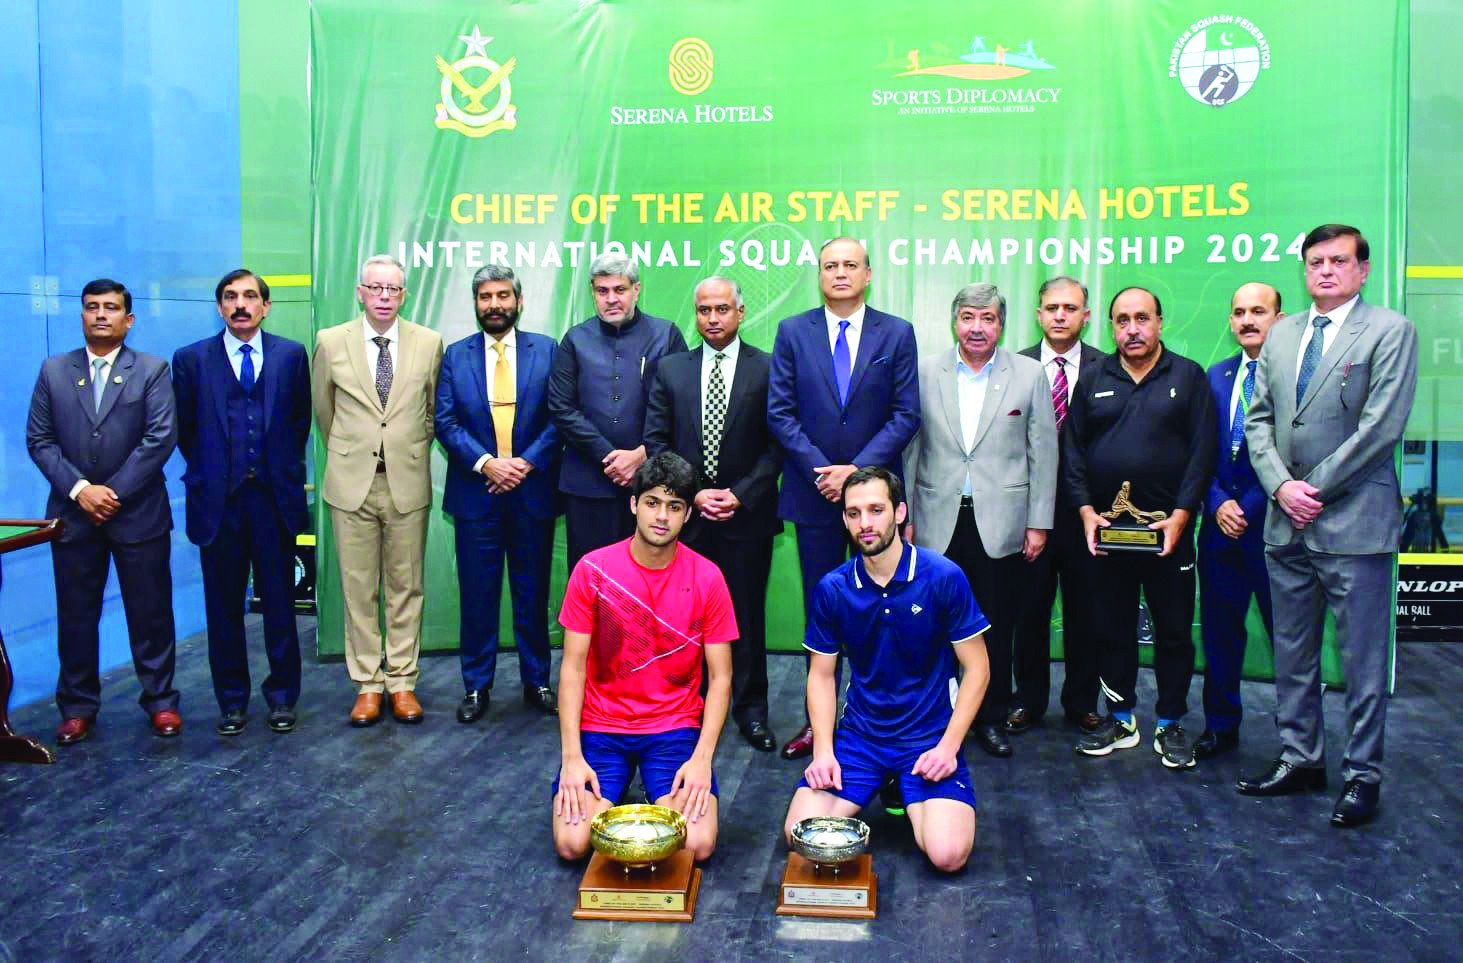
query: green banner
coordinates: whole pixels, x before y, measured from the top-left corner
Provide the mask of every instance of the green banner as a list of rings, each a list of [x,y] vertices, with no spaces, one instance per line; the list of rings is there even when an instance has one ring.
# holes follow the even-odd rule
[[[1167,346],[1206,365],[1235,351],[1226,322],[1230,293],[1247,280],[1275,284],[1289,310],[1307,304],[1297,255],[1304,231],[1327,220],[1357,224],[1373,242],[1370,300],[1399,307],[1403,283],[1407,4],[1345,1],[1327,8],[1328,30],[1305,5],[1137,0],[1075,3],[1046,0],[981,10],[938,4],[892,8],[883,3],[552,3],[479,5],[318,0],[311,5],[316,326],[335,324],[355,315],[354,273],[370,253],[390,252],[409,266],[405,316],[439,330],[449,343],[475,331],[469,278],[485,262],[509,263],[524,281],[524,328],[557,336],[593,312],[586,267],[596,252],[622,249],[642,260],[642,306],[693,333],[692,286],[713,272],[737,279],[747,296],[746,339],[769,348],[779,319],[817,304],[815,255],[822,240],[844,233],[866,240],[874,267],[870,303],[913,321],[922,353],[950,346],[949,299],[972,279],[998,283],[1011,305],[1003,343],[1016,350],[1036,342],[1035,293],[1044,277],[1071,273],[1089,284],[1094,314],[1086,338],[1109,349],[1106,302],[1122,285],[1147,285],[1163,300]],[[425,647],[454,648],[458,637],[450,520],[435,512],[429,550]],[[796,649],[802,626],[791,535],[779,539],[769,613],[769,646]],[[321,652],[341,651],[339,595],[330,546],[321,551]],[[1267,645],[1253,647],[1250,669],[1268,669]]]

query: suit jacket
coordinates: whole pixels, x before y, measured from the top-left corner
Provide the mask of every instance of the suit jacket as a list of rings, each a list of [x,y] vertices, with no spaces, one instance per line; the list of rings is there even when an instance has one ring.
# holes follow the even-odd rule
[[[1213,518],[1220,505],[1231,499],[1236,501],[1246,516],[1247,526],[1243,539],[1259,538],[1264,526],[1267,498],[1253,467],[1247,443],[1242,440],[1238,453],[1232,457],[1230,441],[1230,402],[1235,379],[1243,377],[1245,356],[1241,353],[1209,367],[1207,374],[1216,405],[1218,429],[1216,439],[1217,450],[1216,469],[1205,500],[1204,525],[1200,532],[1212,531],[1224,538]],[[1259,370],[1257,366],[1256,381],[1258,392]]]
[[[770,355],[743,341],[739,349],[718,456],[718,481],[705,477],[702,432],[703,410],[701,375],[703,351],[701,347],[662,358],[651,387],[645,427],[647,454],[670,450],[684,457],[697,471],[698,488],[728,487],[743,504],[727,522],[708,522],[696,516],[694,525],[713,527],[729,537],[772,537],[783,528],[777,515],[776,482],[781,469],[782,451],[769,431],[766,417]]]
[[[915,525],[915,543],[944,554],[954,533],[967,472],[971,479],[974,516],[985,553],[993,559],[1011,555],[1022,550],[1026,528],[1051,529],[1053,521],[1058,459],[1057,435],[1050,387],[1041,363],[997,347],[992,357],[986,394],[971,450],[965,449],[958,395],[957,350],[947,350],[920,362],[921,428],[906,454],[911,509]]]
[[[173,385],[177,404],[178,444],[188,465],[183,476],[186,494],[186,531],[191,542],[207,546],[216,539],[228,493],[230,444],[227,405],[229,388],[236,380],[221,333],[178,349],[173,358]],[[265,481],[287,530],[293,535],[307,529],[309,521],[305,490],[305,451],[310,429],[311,407],[309,370],[306,351],[300,343],[262,331],[263,365],[259,377],[263,389]]]
[[[841,464],[884,467],[902,476],[901,454],[920,427],[917,348],[911,323],[867,306],[845,406],[839,404],[824,308],[820,307],[780,321],[774,343],[769,380],[768,421],[771,433],[787,454],[779,504],[779,516],[799,524],[836,524],[839,510],[817,492],[814,467]]]
[[[1255,471],[1263,488],[1271,496],[1286,481],[1299,478],[1320,489],[1317,497],[1325,507],[1318,518],[1298,533],[1279,506],[1268,511],[1264,537],[1268,545],[1287,545],[1299,537],[1310,551],[1332,554],[1383,554],[1397,551],[1402,512],[1395,456],[1416,393],[1418,338],[1414,325],[1399,313],[1358,300],[1315,371],[1302,404],[1295,399],[1300,341],[1309,322],[1309,309],[1283,319],[1272,326],[1260,355],[1255,394],[1246,421],[1246,437]]]
[[[318,332],[312,374],[313,405],[318,426],[328,451],[322,494],[327,505],[351,512],[363,505],[376,472],[377,452],[384,452],[387,479],[395,509],[404,513],[427,507],[431,503],[430,447],[434,434],[434,404],[443,348],[440,334],[401,318],[391,390],[384,411],[379,400],[373,370],[368,370],[363,315],[353,320]]]
[[[1092,376],[1107,356],[1104,352],[1085,342],[1080,343],[1080,359],[1077,377],[1071,380],[1070,398],[1074,398],[1083,378]],[[1075,518],[1075,510],[1078,506],[1072,504],[1066,494],[1062,478],[1059,443],[1058,477],[1056,503],[1056,511],[1058,515],[1071,511]],[[1034,359],[1041,363],[1041,341],[1019,352],[1022,356]],[[1060,429],[1058,429],[1060,443]]]
[[[563,446],[547,405],[547,381],[559,345],[553,338],[520,330],[516,332],[515,399],[511,452],[535,466],[518,486],[502,495],[489,492],[484,476],[472,468],[485,455],[497,457],[497,438],[491,414],[487,366],[487,336],[480,331],[453,344],[445,352],[436,396],[435,433],[448,456],[443,508],[448,514],[460,519],[480,519],[488,516],[500,502],[537,519],[552,519],[559,513],[558,476]]]
[[[47,358],[43,363],[31,400],[27,424],[27,446],[30,456],[51,485],[45,514],[64,520],[63,542],[85,539],[94,527],[86,513],[68,496],[80,479],[112,488],[120,502],[120,510],[103,527],[110,539],[124,544],[142,542],[171,531],[173,521],[162,468],[177,444],[177,424],[174,398],[166,360],[135,351],[123,345],[116,358],[98,410],[93,401],[93,387],[85,348]]]

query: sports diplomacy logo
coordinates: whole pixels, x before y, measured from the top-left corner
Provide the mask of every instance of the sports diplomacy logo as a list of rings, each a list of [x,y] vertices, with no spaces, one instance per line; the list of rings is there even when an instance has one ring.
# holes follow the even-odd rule
[[[1204,18],[1192,24],[1179,37],[1172,48],[1169,64],[1169,76],[1177,79],[1194,100],[1210,106],[1223,107],[1243,97],[1254,85],[1261,70],[1269,69],[1271,61],[1270,46],[1259,28],[1248,19],[1231,14],[1223,14]]]
[[[435,125],[440,129],[448,129],[473,138],[481,138],[500,130],[510,130],[516,127],[516,108],[513,104],[510,77],[518,63],[516,57],[510,57],[502,64],[487,56],[486,47],[494,38],[482,36],[476,24],[471,34],[457,37],[466,45],[466,53],[450,63],[440,55],[436,56],[436,65],[441,76],[440,101],[436,106]]]
[[[1028,82],[1013,85],[1006,82],[1029,76],[1039,81],[1057,68],[1037,53],[1035,41],[1028,39],[1011,48],[1000,42],[990,43],[985,35],[975,35],[964,54],[938,42],[926,49],[912,48],[902,55],[895,54],[891,43],[885,60],[876,67],[894,72],[895,78],[913,78],[917,86],[896,89],[876,87],[871,93],[872,107],[891,108],[908,115],[951,114],[1027,113],[1060,100],[1061,88]],[[972,86],[931,86],[919,83],[927,77],[994,85]]]
[[[773,120],[773,109],[770,104],[752,105],[737,105],[665,103],[639,106],[611,105],[609,123],[613,126],[658,126],[696,124],[728,124],[769,122]],[[712,87],[716,57],[708,41],[698,37],[686,37],[677,41],[670,49],[667,62],[667,76],[670,88],[684,97],[697,97]]]

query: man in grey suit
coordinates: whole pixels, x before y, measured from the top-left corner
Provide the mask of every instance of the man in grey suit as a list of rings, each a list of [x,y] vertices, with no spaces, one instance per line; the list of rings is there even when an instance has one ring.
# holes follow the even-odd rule
[[[986,640],[992,675],[973,727],[977,743],[989,754],[1005,758],[1013,752],[1004,731],[1012,689],[1012,637],[1030,564],[1042,553],[1053,522],[1058,452],[1052,390],[1040,362],[998,347],[1006,315],[1006,301],[994,284],[978,283],[965,286],[954,297],[951,309],[956,348],[925,359],[918,367],[922,425],[907,454],[912,512],[907,538],[958,563],[992,626]]]
[[[1257,476],[1272,502],[1263,534],[1273,600],[1277,717],[1282,753],[1264,774],[1237,783],[1241,794],[1268,796],[1326,787],[1319,660],[1325,611],[1329,607],[1335,618],[1347,687],[1348,738],[1343,763],[1345,786],[1331,817],[1333,827],[1354,827],[1372,820],[1378,808],[1389,670],[1393,560],[1401,528],[1400,488],[1394,462],[1416,389],[1418,338],[1414,325],[1400,314],[1362,301],[1359,292],[1369,273],[1369,246],[1356,227],[1329,223],[1311,231],[1301,245],[1310,308],[1275,323],[1260,354],[1254,399],[1246,420],[1246,439]]]

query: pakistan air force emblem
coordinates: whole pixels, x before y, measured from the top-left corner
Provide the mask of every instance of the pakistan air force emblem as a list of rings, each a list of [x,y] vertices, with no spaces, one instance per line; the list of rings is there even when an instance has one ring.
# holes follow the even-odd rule
[[[475,25],[472,34],[458,37],[466,44],[466,53],[450,63],[438,54],[435,64],[442,76],[440,91],[441,100],[436,106],[436,127],[450,129],[469,137],[480,138],[500,130],[516,128],[516,108],[513,104],[510,77],[518,62],[515,56],[500,64],[486,55],[486,46],[494,38],[482,36]]]

